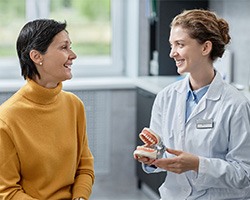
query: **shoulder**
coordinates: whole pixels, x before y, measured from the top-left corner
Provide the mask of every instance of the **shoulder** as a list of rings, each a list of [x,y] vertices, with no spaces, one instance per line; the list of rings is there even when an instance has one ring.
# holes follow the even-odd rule
[[[249,99],[246,97],[242,91],[240,91],[233,86],[229,84],[225,83],[224,86],[224,93],[222,95],[224,100],[230,102],[232,103],[230,104],[236,104],[237,106],[242,105],[246,105],[248,104],[249,106],[250,102]]]
[[[81,98],[80,100],[80,97],[73,93],[74,92],[62,90],[61,93],[61,97],[63,100],[64,101],[68,103],[66,104],[71,104],[71,106],[78,105],[76,106],[84,107],[84,103],[83,102]]]
[[[18,109],[22,107],[23,98],[21,94],[20,96],[20,90],[18,91],[11,96],[5,101],[1,104],[0,105],[0,118],[2,118],[4,116],[8,115],[8,113],[13,113],[13,111]]]
[[[157,96],[162,97],[169,97],[174,95],[178,93],[186,92],[186,77],[185,79],[179,80],[173,83],[168,85],[160,91],[157,95]]]
[[[246,102],[244,103],[249,103],[249,101],[247,97],[245,96],[243,92],[239,90],[231,84],[228,83],[224,81],[221,81],[219,86],[218,84],[217,86],[217,90],[221,90],[221,95],[224,99],[225,101],[227,100],[231,100],[231,102],[239,103]]]
[[[209,101],[213,102],[218,105],[218,108],[222,111],[220,112],[226,114],[224,115],[237,116],[237,118],[244,115],[243,113],[250,113],[250,102],[248,98],[246,97],[242,91],[240,91],[232,85],[222,80],[218,79],[213,83],[212,83],[208,91],[207,98]]]
[[[249,103],[249,101],[243,93],[237,89],[232,85],[224,81],[219,73],[216,73],[216,75],[209,88],[207,94],[207,99],[215,101],[220,100],[224,105],[228,105],[231,106],[236,105],[236,106],[244,102],[245,103]]]
[[[68,100],[79,102],[79,101],[82,102],[82,101],[77,95],[70,91],[68,91],[62,90],[61,94],[63,98],[64,98]]]

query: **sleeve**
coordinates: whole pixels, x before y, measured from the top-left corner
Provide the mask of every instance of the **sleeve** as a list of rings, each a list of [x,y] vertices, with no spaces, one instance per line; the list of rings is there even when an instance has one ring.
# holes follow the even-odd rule
[[[158,93],[154,101],[151,112],[150,127],[154,132],[161,136],[162,134],[162,107],[161,109],[162,94],[160,93]]]
[[[228,152],[225,157],[225,159],[199,157],[200,162],[198,175],[195,181],[196,187],[200,190],[211,188],[235,188],[240,189],[244,188],[249,187],[250,183],[250,159],[249,155],[250,145],[250,107],[249,102],[245,103],[245,102],[240,105],[232,115],[231,122],[230,120],[229,125],[230,135],[228,145]]]
[[[77,128],[78,132],[78,140],[79,158],[79,162],[78,167],[76,172],[75,181],[73,187],[73,199],[78,197],[82,197],[87,200],[89,198],[91,194],[95,176],[94,175],[94,159],[91,152],[88,144],[88,140],[86,126],[86,119],[85,112],[83,104],[79,110],[78,117],[79,115]]]
[[[163,138],[162,135],[162,109],[163,111],[162,104],[162,92],[158,93],[154,101],[151,112],[150,127],[152,130]],[[147,173],[159,173],[157,172],[167,171],[160,168],[157,168],[143,164],[142,165],[142,169]],[[163,157],[167,158],[165,153]]]
[[[166,172],[167,174],[167,171],[163,169],[159,168],[158,168],[155,166],[149,165],[145,165],[147,164],[142,163],[142,169],[148,174],[153,173]],[[166,154],[165,155],[164,153],[163,158],[166,158]]]
[[[0,120],[0,174],[0,199],[4,199],[9,200],[7,199],[16,200],[36,200],[36,199],[26,194],[22,189],[21,185],[17,184],[20,180],[20,168],[18,156],[14,145],[11,139],[7,133],[8,129],[9,130],[7,126],[4,122]]]

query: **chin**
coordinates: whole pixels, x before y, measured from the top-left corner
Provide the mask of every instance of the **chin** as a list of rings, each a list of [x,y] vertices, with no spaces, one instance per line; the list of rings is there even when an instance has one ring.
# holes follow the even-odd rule
[[[66,77],[60,81],[63,81],[61,82],[72,79],[72,76],[68,76]]]
[[[66,75],[66,80],[69,80],[73,77],[71,73]]]
[[[185,73],[182,69],[178,68],[177,71],[177,73],[181,75],[181,74]]]
[[[179,73],[181,75],[187,73],[187,69],[186,71],[185,68],[180,68],[182,67],[178,68],[177,69],[177,73]]]

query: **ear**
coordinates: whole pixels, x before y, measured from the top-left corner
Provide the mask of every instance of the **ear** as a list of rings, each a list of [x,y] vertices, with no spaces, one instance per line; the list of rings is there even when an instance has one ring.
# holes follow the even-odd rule
[[[41,62],[42,64],[43,58],[42,54],[38,51],[33,49],[34,50],[31,50],[29,54],[31,59],[36,65],[40,65]]]
[[[202,54],[205,55],[209,55],[212,50],[212,42],[211,41],[207,41],[205,42],[204,43],[202,49]]]

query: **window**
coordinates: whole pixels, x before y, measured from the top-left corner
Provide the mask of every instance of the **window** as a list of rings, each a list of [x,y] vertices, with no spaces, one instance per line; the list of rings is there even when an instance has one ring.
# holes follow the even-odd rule
[[[2,41],[0,44],[0,79],[7,78],[21,78],[19,65],[15,47],[17,37],[20,30],[27,21],[39,18],[52,18],[58,21],[67,21],[67,29],[73,43],[72,47],[78,58],[74,61],[73,70],[74,77],[117,75],[122,75],[124,66],[124,46],[122,42],[124,37],[124,33],[123,29],[124,25],[124,3],[127,1],[119,0],[34,0],[0,0],[1,13],[0,14],[0,22],[1,30],[0,34]]]

